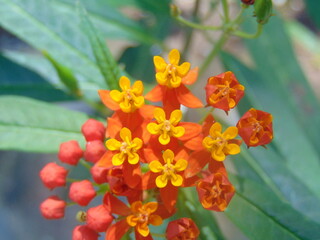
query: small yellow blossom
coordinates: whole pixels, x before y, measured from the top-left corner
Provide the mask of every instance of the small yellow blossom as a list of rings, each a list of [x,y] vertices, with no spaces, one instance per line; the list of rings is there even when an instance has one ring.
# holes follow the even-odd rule
[[[157,72],[156,75],[156,79],[158,83],[158,84],[169,87],[170,88],[176,88],[180,86],[183,77],[186,76],[189,71],[191,66],[189,62],[185,62],[180,65],[179,64],[180,58],[180,54],[178,50],[174,49],[170,51],[169,56],[169,63],[166,63],[164,59],[163,58],[159,56],[155,56],[154,59],[154,64]]]
[[[121,92],[117,90],[113,90],[110,92],[110,96],[112,100],[118,103],[122,111],[126,113],[134,112],[136,109],[141,108],[144,104],[144,97],[142,96],[144,87],[142,81],[136,81],[131,88],[130,84],[130,80],[126,77],[124,76],[120,78],[119,83],[122,92]]]
[[[156,184],[158,188],[162,188],[166,187],[169,180],[171,181],[172,185],[177,186],[181,186],[183,182],[183,177],[176,172],[179,172],[184,171],[187,167],[188,163],[187,161],[183,159],[179,159],[175,164],[173,163],[174,157],[174,153],[169,149],[168,149],[163,153],[163,157],[165,164],[163,165],[158,161],[156,160],[151,162],[149,165],[150,170],[155,173],[162,173],[156,179]]]
[[[143,141],[139,138],[134,138],[132,141],[131,131],[127,128],[122,128],[120,132],[120,138],[121,138],[123,142],[120,142],[115,139],[110,139],[106,141],[106,147],[111,151],[118,151],[120,152],[112,156],[112,163],[114,166],[118,166],[122,164],[127,158],[129,163],[133,165],[138,163],[140,158],[139,159],[139,155],[136,152],[142,147],[143,143]]]
[[[231,139],[233,139],[238,135],[238,131],[237,127],[228,127],[222,134],[222,127],[220,123],[216,122],[211,127],[209,132],[209,136],[204,138],[202,143],[204,147],[210,151],[211,152],[211,156],[214,160],[219,161],[224,161],[227,154],[228,155],[234,155],[239,153],[240,152],[240,148],[238,144],[234,143]]]
[[[185,131],[185,129],[181,126],[176,126],[180,121],[182,117],[182,112],[179,110],[175,110],[171,113],[170,118],[169,120],[166,120],[166,115],[163,109],[157,107],[154,111],[154,116],[157,122],[158,123],[149,123],[147,126],[147,130],[152,134],[159,135],[159,142],[163,145],[167,145],[170,141],[170,137],[174,137],[178,138],[184,135]]]

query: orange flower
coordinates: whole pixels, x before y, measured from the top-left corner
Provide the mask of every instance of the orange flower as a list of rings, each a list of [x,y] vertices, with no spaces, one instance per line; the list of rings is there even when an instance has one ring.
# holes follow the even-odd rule
[[[107,193],[103,199],[105,207],[113,214],[116,214],[125,218],[117,222],[110,227],[107,231],[106,235],[106,239],[111,240],[120,240],[123,235],[131,228],[129,227],[134,227],[135,231],[136,237],[145,237],[150,236],[150,231],[148,225],[151,224],[157,226],[162,224],[162,211],[160,210],[157,202],[151,202],[144,204],[140,201],[133,202],[130,208],[128,207],[121,201],[109,193]]]
[[[228,111],[236,106],[244,94],[244,86],[239,83],[234,74],[230,71],[218,75],[210,77],[205,88],[206,92],[206,96],[207,104],[213,107],[221,109],[227,112]]]
[[[200,233],[198,228],[194,222],[189,218],[181,218],[176,220],[169,222],[166,232],[166,238],[169,240],[178,240],[182,239],[189,240],[196,240]]]
[[[239,131],[239,134],[247,145],[249,147],[253,147],[270,143],[273,138],[272,115],[269,113],[252,108],[245,113],[237,123],[237,127]]]
[[[210,129],[209,136],[204,138],[202,144],[203,142],[203,145],[207,150],[211,152],[211,156],[214,160],[219,161],[224,161],[227,155],[231,154],[232,155],[238,154],[240,152],[240,148],[238,143],[233,140],[237,135],[239,130],[235,127],[228,127],[222,134],[222,127],[220,123],[217,122],[212,125]]]
[[[156,70],[156,77],[158,85],[149,92],[145,97],[148,100],[155,102],[161,101],[163,102],[163,106],[166,112],[171,112],[176,109],[179,109],[181,104],[191,108],[195,108],[204,107],[200,100],[196,97],[186,88],[184,84],[191,84],[196,81],[198,74],[198,67],[190,71],[190,63],[185,62],[179,65],[180,57],[180,52],[176,49],[172,49],[169,54],[169,63],[166,63],[162,57],[158,56],[154,56],[154,63]]]
[[[225,210],[234,194],[235,190],[233,186],[229,181],[226,175],[220,172],[216,172],[208,176],[204,179],[199,181],[197,185],[197,190],[200,202],[205,209],[216,211],[223,211]]]

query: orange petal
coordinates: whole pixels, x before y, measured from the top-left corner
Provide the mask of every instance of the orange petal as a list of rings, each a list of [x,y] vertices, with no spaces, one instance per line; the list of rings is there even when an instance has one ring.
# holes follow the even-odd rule
[[[131,209],[120,200],[108,192],[104,197],[103,200],[104,205],[108,210],[111,213],[116,214],[122,216],[126,216],[131,214]]]
[[[124,219],[122,220],[117,222],[109,227],[106,233],[106,235],[105,240],[120,240],[125,233],[130,229],[130,226],[127,224],[126,219]]]
[[[188,178],[193,176],[200,172],[203,168],[210,160],[211,159],[210,152],[209,152],[206,150],[201,150],[203,151],[194,152],[189,156],[188,163],[188,167],[185,171],[185,176]]]
[[[180,103],[185,106],[192,108],[199,108],[203,107],[202,101],[192,94],[188,88],[183,85],[180,85],[180,87],[176,88],[175,89],[177,97]]]
[[[107,120],[108,122],[106,130],[106,136],[110,137],[111,138],[116,138],[116,137],[119,133],[122,127],[122,125],[120,121],[113,118],[108,118]]]
[[[165,206],[168,210],[170,212],[174,209],[177,199],[178,192],[178,188],[173,186],[172,185],[172,184],[168,182],[167,186],[159,189],[161,198]]]
[[[105,106],[114,111],[115,111],[120,109],[119,104],[118,105],[115,101],[114,102],[110,96],[110,91],[108,90],[98,90],[99,95],[101,100]]]
[[[163,97],[163,90],[161,86],[160,85],[156,85],[152,90],[145,95],[145,99],[146,99],[153,102],[157,102],[162,101]]]
[[[200,134],[202,130],[202,126],[196,123],[186,122],[181,122],[177,125],[180,126],[182,126],[185,130],[185,132],[183,136],[178,138],[182,141],[184,141],[193,138]]]
[[[112,160],[113,153],[110,151],[106,151],[97,163],[97,166],[102,167],[109,168],[113,167]]]
[[[134,164],[136,165],[129,164],[127,161],[123,163],[123,172],[124,180],[127,185],[132,188],[134,188],[140,183],[141,179],[141,172],[140,165],[138,164]]]
[[[192,69],[191,69],[186,76],[182,78],[182,83],[187,85],[191,85],[192,84],[196,81],[198,77],[198,73],[199,69],[200,68],[196,67]]]

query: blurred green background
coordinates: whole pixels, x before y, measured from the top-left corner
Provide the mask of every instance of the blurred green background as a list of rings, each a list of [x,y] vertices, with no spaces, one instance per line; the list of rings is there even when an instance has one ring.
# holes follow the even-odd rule
[[[154,71],[152,60],[153,55],[166,55],[171,48],[178,48],[182,53],[183,59],[191,62],[192,67],[201,66],[219,38],[221,31],[199,31],[179,24],[170,14],[170,3],[176,4],[181,10],[184,17],[191,21],[215,26],[221,24],[222,8],[219,0],[179,0],[175,1],[131,0],[116,1],[112,0],[77,1],[71,0],[0,0],[0,189],[0,240],[24,239],[37,240],[71,239],[72,228],[77,224],[74,218],[76,208],[68,208],[65,219],[57,221],[47,221],[42,218],[38,209],[40,202],[48,196],[58,192],[62,197],[67,195],[65,188],[50,194],[42,185],[37,175],[46,162],[58,160],[55,155],[61,142],[76,139],[85,144],[80,131],[81,125],[89,116],[103,117],[107,114],[99,101],[97,89],[108,89],[117,85],[113,80],[124,74],[145,81],[147,91],[155,84]],[[238,118],[251,107],[272,113],[274,120],[274,140],[267,148],[242,148],[242,154],[226,160],[232,183],[236,186],[237,192],[225,213],[213,213],[203,210],[193,195],[189,194],[185,207],[189,217],[194,218],[201,231],[201,239],[320,239],[320,142],[318,138],[320,131],[320,110],[319,106],[320,86],[320,44],[319,40],[320,18],[320,1],[274,0],[273,15],[263,29],[263,33],[256,39],[242,39],[238,37],[230,37],[218,55],[210,63],[193,88],[196,95],[204,101],[204,88],[207,78],[227,70],[233,71],[246,89],[246,95],[237,109],[231,111],[231,123],[235,124]],[[253,7],[249,7],[245,12],[241,29],[248,32],[254,32],[257,24],[254,17]],[[240,1],[228,1],[231,19],[239,12]],[[191,117],[204,112],[196,111],[186,116]]]

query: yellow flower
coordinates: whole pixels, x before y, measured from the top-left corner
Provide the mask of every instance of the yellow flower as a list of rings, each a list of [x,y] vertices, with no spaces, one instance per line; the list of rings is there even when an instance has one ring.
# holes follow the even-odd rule
[[[157,72],[156,75],[156,79],[159,84],[171,88],[176,88],[180,86],[183,77],[186,76],[189,71],[191,66],[189,62],[185,62],[180,65],[178,65],[180,60],[180,54],[178,50],[174,49],[170,51],[169,56],[169,63],[166,63],[164,59],[163,58],[159,56],[155,56],[154,59],[154,64]]]
[[[219,161],[224,161],[227,154],[228,155],[234,155],[239,153],[240,152],[240,148],[238,144],[234,143],[235,142],[230,139],[234,139],[238,134],[238,130],[237,127],[230,127],[225,130],[226,131],[222,133],[222,127],[220,123],[216,122],[211,127],[209,132],[209,136],[204,138],[202,143],[204,147],[210,151],[211,152],[211,156],[214,160]]]
[[[185,129],[181,126],[176,126],[180,121],[182,117],[182,112],[179,110],[175,110],[171,113],[170,118],[169,120],[166,120],[166,115],[163,109],[157,107],[154,111],[154,116],[157,122],[158,123],[150,123],[147,125],[147,129],[151,134],[160,135],[158,139],[159,139],[159,142],[163,145],[167,145],[170,141],[170,137],[173,137],[172,136],[177,138],[183,136],[185,132]]]
[[[117,90],[113,90],[110,92],[110,96],[112,100],[118,103],[122,111],[126,113],[134,112],[136,109],[141,108],[144,104],[144,97],[142,96],[143,90],[144,89],[142,81],[136,81],[131,88],[130,83],[131,85],[130,80],[126,77],[124,76],[120,78],[119,83],[122,92],[121,92]]]
[[[156,184],[158,188],[162,188],[166,187],[169,180],[170,180],[173,186],[181,186],[183,182],[183,178],[181,175],[177,174],[177,172],[181,172],[187,168],[188,163],[187,161],[183,159],[179,159],[174,165],[173,163],[174,157],[174,153],[169,149],[168,149],[163,153],[163,157],[165,164],[163,165],[158,161],[156,160],[151,162],[149,165],[150,170],[155,173],[162,173],[156,179]]]
[[[120,138],[121,138],[123,142],[120,142],[115,139],[110,139],[106,141],[106,147],[111,151],[121,151],[113,156],[112,159],[112,163],[114,166],[118,166],[122,164],[127,158],[129,163],[133,165],[138,163],[140,158],[139,159],[139,155],[136,152],[142,147],[143,143],[143,141],[139,138],[134,138],[132,141],[131,131],[127,128],[122,128],[120,132]]]

